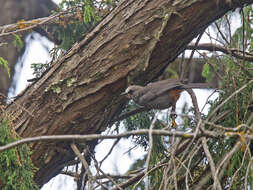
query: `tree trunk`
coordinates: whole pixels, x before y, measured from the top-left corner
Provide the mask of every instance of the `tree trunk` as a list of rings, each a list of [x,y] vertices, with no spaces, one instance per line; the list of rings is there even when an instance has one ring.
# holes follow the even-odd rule
[[[222,16],[232,8],[224,0],[214,1],[192,0],[187,1],[181,0],[123,0],[108,16],[95,27],[91,33],[78,43],[47,72],[37,81],[30,86],[12,103],[8,106],[6,110],[17,131],[22,137],[46,135],[67,134],[86,134],[101,133],[115,116],[119,114],[127,100],[119,94],[130,84],[146,84],[159,76],[169,63],[175,59],[185,48],[188,43],[208,26],[212,22]],[[39,142],[32,145],[32,160],[39,169],[36,174],[35,179],[38,184],[42,185],[60,172],[66,162],[74,158],[69,142],[56,143],[52,142]],[[241,3],[253,3],[249,0],[242,0]]]

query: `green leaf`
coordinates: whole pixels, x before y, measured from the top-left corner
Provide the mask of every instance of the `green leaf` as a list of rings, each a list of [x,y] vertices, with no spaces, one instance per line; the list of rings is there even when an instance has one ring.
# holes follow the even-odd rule
[[[13,34],[13,35],[15,38],[13,42],[14,46],[15,47],[16,47],[19,52],[21,51],[24,45],[22,40],[20,36],[16,34]]]
[[[0,58],[0,65],[3,65],[5,68],[7,72],[9,77],[10,77],[10,69],[8,65],[8,61],[1,57]]]
[[[207,82],[209,82],[211,80],[213,73],[211,72],[209,64],[205,63],[203,67],[202,76],[206,78]]]

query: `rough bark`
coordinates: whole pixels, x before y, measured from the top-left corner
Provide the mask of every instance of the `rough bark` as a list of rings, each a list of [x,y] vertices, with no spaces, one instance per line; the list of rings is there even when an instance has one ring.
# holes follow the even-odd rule
[[[7,0],[9,1],[4,0],[0,0],[0,10],[1,14],[0,21],[0,26],[4,25],[14,23],[21,19],[28,20],[36,18],[44,17],[50,15],[51,10],[56,9],[57,6],[50,0]],[[0,93],[7,95],[8,90],[11,84],[11,80],[14,73],[14,67],[17,61],[19,56],[22,55],[22,51],[19,53],[13,44],[14,36],[8,36],[10,37],[1,38],[1,43],[5,42],[9,44],[4,46],[0,47],[0,57],[2,57],[8,61],[11,75],[9,78],[7,72],[2,65],[0,67]],[[22,40],[25,38],[26,34],[23,34]]]
[[[232,8],[223,0],[217,1],[195,0],[186,1],[182,0],[173,1],[169,0],[123,0],[96,28],[80,42],[75,44],[72,49],[63,57],[45,74],[37,81],[26,89],[14,102],[7,107],[6,111],[10,117],[18,133],[23,137],[45,135],[68,134],[84,134],[99,133],[105,129],[110,122],[123,108],[127,100],[119,95],[129,84],[146,84],[159,76],[169,63],[173,60],[185,49],[186,45],[212,22],[222,16]],[[48,143],[33,143],[33,151],[32,160],[38,169],[35,179],[38,184],[42,185],[60,172],[66,162],[73,159],[74,155],[70,150],[69,142],[56,143],[52,142]],[[243,0],[242,3],[253,3],[249,0]]]

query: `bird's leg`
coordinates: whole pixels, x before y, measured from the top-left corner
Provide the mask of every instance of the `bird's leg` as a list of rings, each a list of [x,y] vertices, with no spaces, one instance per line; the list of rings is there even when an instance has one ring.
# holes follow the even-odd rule
[[[177,126],[177,124],[175,120],[177,117],[177,115],[175,111],[176,106],[174,105],[172,105],[172,108],[170,116],[172,121],[172,128],[176,128]]]

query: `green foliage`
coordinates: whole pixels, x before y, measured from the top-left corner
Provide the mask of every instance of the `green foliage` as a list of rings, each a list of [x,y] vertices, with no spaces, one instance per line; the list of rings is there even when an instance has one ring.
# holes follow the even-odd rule
[[[205,77],[207,82],[211,82],[210,81],[213,76],[213,72],[212,72],[208,63],[205,63],[203,67],[202,74],[203,77]]]
[[[225,119],[217,121],[216,124],[228,128],[234,128],[241,124],[244,124],[248,122],[252,111],[250,111],[249,107],[253,102],[252,98],[253,86],[253,82],[244,89],[228,101],[227,103],[222,106],[214,117],[216,117],[221,114],[227,112],[229,113]],[[249,69],[253,67],[252,63],[245,62],[243,69],[236,63],[230,61],[227,65],[227,71],[224,77],[222,92],[217,100],[211,103],[211,108],[210,112],[218,106],[222,102],[226,99],[234,92],[241,87],[246,84],[252,79],[248,75],[244,70],[246,70],[253,75],[253,71]],[[248,165],[250,161],[249,152],[246,152],[242,147],[242,150],[235,153],[232,158],[228,167],[228,168],[225,172],[227,176],[232,177],[237,170],[241,167],[233,184],[237,190],[239,183],[241,187],[242,185],[241,178],[245,175]],[[223,156],[229,151],[233,148],[237,140],[236,138],[229,138],[221,141],[213,140],[210,141],[209,146],[213,148],[211,148],[213,156],[217,162]],[[253,181],[252,176],[248,175],[248,181]],[[245,160],[243,163],[243,155],[246,154]],[[250,148],[251,154],[253,153],[253,148]],[[241,131],[242,135],[245,132]],[[226,58],[223,60],[226,61]]]
[[[1,57],[0,58],[0,65],[3,65],[5,68],[7,72],[9,77],[10,77],[10,70],[8,65],[8,61]]]
[[[94,25],[98,23],[104,15],[105,15],[104,10],[109,7],[109,8],[115,6],[118,1],[106,0],[108,1],[86,0],[63,0],[60,4],[60,10],[58,11],[63,11],[67,9],[68,9],[70,13],[75,13],[73,14],[77,16],[71,20],[65,20],[63,19],[60,24],[61,25],[55,26],[53,33],[57,38],[57,39],[61,41],[60,47],[65,50],[69,50],[75,42],[76,42],[83,38],[94,26]]]
[[[60,48],[64,49],[65,50],[69,50],[75,42],[79,41],[85,34],[87,34],[97,21],[99,21],[99,17],[95,14],[95,7],[92,1],[88,0],[77,0],[71,1],[67,0],[63,0],[59,5],[60,6],[60,10],[58,11],[63,11],[67,9],[69,9],[69,13],[72,13],[78,16],[75,18],[74,16],[72,20],[64,20],[64,17],[63,19],[58,26],[55,26],[53,30],[53,34],[57,37],[57,39],[61,41]]]
[[[218,72],[219,70],[219,64],[217,64],[217,62],[214,58],[210,58],[209,60],[208,58],[208,62],[204,64],[202,72],[202,76],[205,77],[207,82],[210,82],[213,77],[215,76],[215,72]]]
[[[16,47],[19,52],[23,49],[24,45],[22,40],[20,36],[16,34],[13,34],[14,38],[13,44],[15,48]]]
[[[202,74],[208,80],[213,77],[215,72],[219,69],[223,71],[222,78],[222,86],[219,98],[214,101],[209,103],[211,106],[209,114],[233,93],[244,85],[248,84],[248,86],[238,93],[223,105],[213,117],[213,120],[224,113],[228,113],[225,118],[223,118],[215,122],[215,124],[228,128],[236,128],[242,124],[246,124],[250,127],[252,123],[251,117],[252,113],[253,99],[252,95],[253,89],[253,83],[248,83],[253,77],[253,63],[241,59],[237,59],[228,55],[220,57],[219,62],[214,59],[204,66],[204,70]],[[248,168],[251,161],[250,154],[252,155],[253,151],[253,143],[251,142],[248,147],[248,149],[244,141],[244,136],[247,132],[247,128],[243,128],[237,133],[242,144],[242,149],[233,154],[233,155],[225,172],[225,178],[229,179],[233,178],[232,189],[244,189],[244,179],[247,171],[252,174],[253,170]],[[252,21],[253,11],[251,6],[244,8],[244,19],[241,13],[242,24],[235,32],[232,37],[230,47],[251,52],[253,49],[253,37]],[[238,140],[236,137],[218,141],[217,139],[210,139],[208,144],[213,158],[216,164],[219,163],[220,159],[225,156],[228,152],[232,150]],[[248,182],[247,186],[252,188],[253,176],[248,174]],[[216,130],[211,126],[206,126],[210,130]]]
[[[92,22],[93,18],[95,20],[99,20],[99,16],[98,18],[95,13],[95,8],[93,4],[92,6],[92,2],[88,0],[84,0],[84,4],[83,11],[84,9],[83,13],[83,17],[84,23],[87,23]]]
[[[147,129],[149,128],[152,122],[152,118],[155,116],[155,112],[153,111],[149,111],[148,113],[146,112],[142,112],[131,116],[127,118],[123,121],[123,123],[126,128],[126,130],[130,131],[132,130]],[[149,148],[148,147],[148,135],[135,135],[137,136],[133,136],[134,142],[135,143],[138,145],[139,145],[145,149]],[[134,105],[130,104],[129,104],[127,109],[123,111],[128,111],[134,109],[136,109]],[[159,124],[156,124],[155,126],[156,130],[158,128],[160,128]]]
[[[60,18],[59,25],[54,25],[52,32],[53,36],[59,41],[61,42],[59,46],[53,49],[53,56],[52,64],[60,56],[59,52],[61,49],[65,52],[71,48],[75,42],[79,41],[89,32],[90,32],[94,25],[98,23],[105,14],[105,9],[109,8],[110,11],[114,5],[115,7],[118,0],[97,1],[95,0],[63,0],[59,5],[60,9],[58,10],[59,12],[69,10],[67,13],[75,15],[70,19],[66,20],[64,16]],[[45,64],[41,63],[33,63],[31,67],[34,71],[36,78],[40,77],[43,72],[49,68],[50,64],[48,63]],[[17,35],[14,34],[15,39],[14,43],[15,47],[22,49],[23,45],[21,38]],[[52,11],[56,14],[58,12]]]
[[[244,30],[245,36],[249,36],[247,37],[249,38],[245,39],[246,37],[243,39],[246,40],[247,40],[247,44],[249,45],[248,50],[250,52],[252,52],[253,48],[253,38],[252,40],[253,33],[252,23],[253,24],[252,18],[253,14],[253,10],[250,6],[243,8],[244,12],[244,26],[245,24]],[[232,47],[239,48],[239,49],[243,49],[243,42],[242,44],[243,38],[243,23],[235,32],[233,35]],[[243,16],[241,13],[241,20],[243,20]]]
[[[84,23],[80,21],[75,21],[77,22],[70,22],[66,25],[59,25],[54,28],[54,33],[57,34],[57,40],[58,38],[61,42],[60,47],[61,48],[65,50],[69,50],[75,42],[79,41],[82,39],[84,34],[88,33],[90,29],[93,25],[92,23],[88,23],[84,24]]]
[[[30,159],[31,153],[26,145],[22,145],[15,148],[10,149],[0,153],[0,188],[3,190],[31,190],[40,189],[36,185],[33,180],[33,176],[35,171],[35,169]],[[4,119],[0,124],[0,132],[1,136],[0,141],[0,146],[10,143],[18,139],[15,133],[11,128],[7,119]]]
[[[149,129],[150,126],[157,111],[152,110],[148,112],[142,112],[131,116],[127,118],[123,121],[123,123],[127,131],[145,129]],[[152,136],[153,140],[152,150],[150,158],[150,163],[149,161],[150,166],[154,166],[164,158],[166,157],[166,151],[167,147],[163,147],[169,144],[168,143],[164,143],[162,142],[167,140],[163,137],[154,135],[153,138]],[[150,178],[150,186],[152,183],[152,188],[154,189],[158,189],[161,180],[164,173],[160,170],[155,170],[151,173]],[[148,135],[135,135],[137,136],[133,136],[133,143],[145,149],[146,151],[149,147],[149,140]],[[146,155],[145,157],[136,161],[132,166],[129,171],[130,172],[139,168],[143,167],[146,159]],[[154,126],[154,129],[161,129],[164,127],[160,122],[156,122]],[[144,182],[140,182],[142,183],[138,184],[137,188],[142,189],[144,189]],[[127,108],[128,111],[128,109],[133,110],[131,109],[136,109],[135,106],[130,103]],[[133,188],[134,185],[129,187],[129,189]],[[165,117],[161,119],[165,122]]]
[[[135,162],[130,168],[128,173],[131,174],[131,171],[135,171],[142,168],[143,167],[144,167],[145,162],[145,158],[141,158],[143,159],[139,159],[135,161]],[[136,187],[136,189],[145,189],[145,184],[142,180]],[[135,184],[132,185],[125,189],[127,190],[131,190],[133,189]]]
[[[33,76],[34,74],[36,78],[39,78],[44,71],[46,71],[47,68],[49,68],[49,64],[47,63],[33,63],[32,62],[31,67],[33,70]]]

